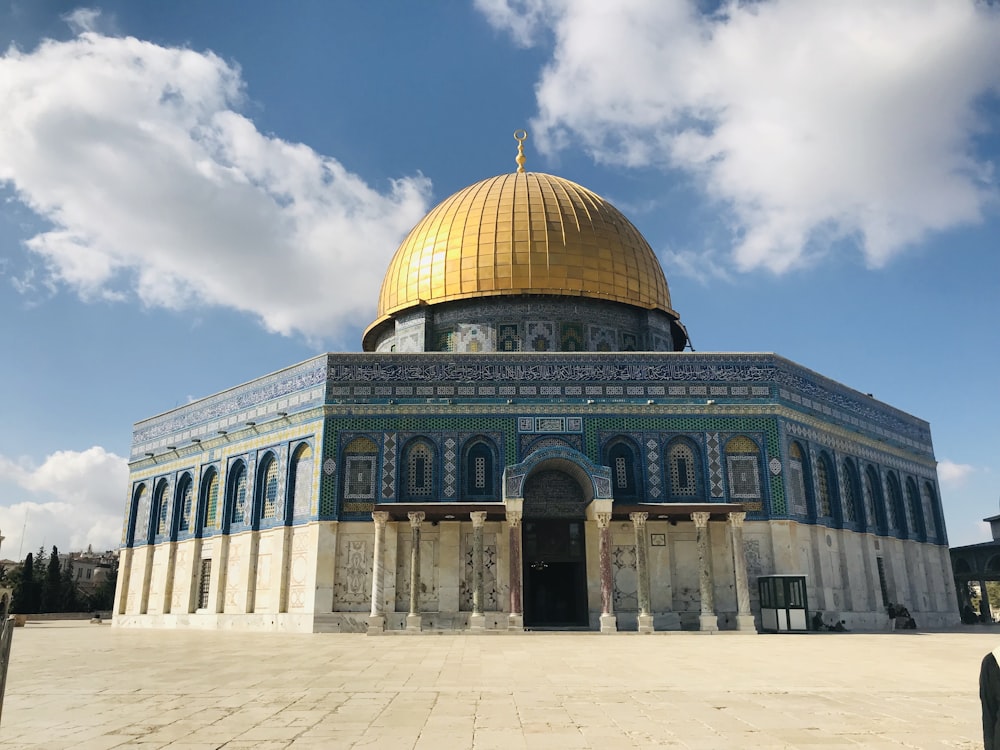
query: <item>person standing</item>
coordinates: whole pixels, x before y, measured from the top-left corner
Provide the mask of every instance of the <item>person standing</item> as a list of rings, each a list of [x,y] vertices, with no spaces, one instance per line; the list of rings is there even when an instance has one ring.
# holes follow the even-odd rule
[[[980,674],[980,696],[982,707],[983,733],[985,750],[1000,750],[1000,662],[1000,646],[986,654],[982,660]]]

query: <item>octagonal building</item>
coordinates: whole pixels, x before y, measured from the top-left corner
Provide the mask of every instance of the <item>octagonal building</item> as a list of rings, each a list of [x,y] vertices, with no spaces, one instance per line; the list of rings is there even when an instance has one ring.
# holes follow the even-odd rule
[[[929,424],[774,354],[688,352],[688,337],[655,254],[631,221],[598,194],[561,177],[524,171],[520,155],[518,171],[477,182],[444,200],[412,229],[389,264],[361,353],[328,353],[143,421],[134,425],[114,624],[128,626],[355,632],[536,629],[621,631],[794,629],[815,611],[854,630],[886,628],[888,603],[904,604],[923,627],[959,622]]]

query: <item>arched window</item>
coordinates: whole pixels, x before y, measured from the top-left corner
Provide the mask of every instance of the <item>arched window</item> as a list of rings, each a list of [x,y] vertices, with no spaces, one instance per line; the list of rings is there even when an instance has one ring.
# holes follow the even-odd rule
[[[686,440],[682,438],[676,438],[668,444],[666,453],[668,465],[669,494],[671,498],[682,500],[697,497],[699,493],[700,466],[697,457],[696,449]]]
[[[131,545],[137,542],[144,544],[148,542],[149,522],[149,494],[145,484],[140,484],[134,492],[133,511],[127,544]]]
[[[729,485],[729,497],[738,500],[761,501],[761,489],[759,467],[760,452],[758,446],[747,437],[741,435],[733,438],[727,442],[725,448]]]
[[[807,464],[802,446],[797,442],[793,442],[789,445],[788,456],[788,465],[786,482],[791,513],[804,516],[808,514],[807,493],[806,489],[805,476]]]
[[[314,469],[312,448],[303,442],[295,451],[292,458],[292,464],[290,474],[292,484],[289,489],[293,517],[300,518],[310,516]]]
[[[923,486],[923,501],[926,532],[929,538],[938,539],[938,528],[936,520],[937,498],[935,490],[933,486],[930,482],[925,482]]]
[[[484,438],[471,440],[466,449],[466,457],[464,463],[465,491],[467,496],[482,499],[496,498],[495,475],[495,453],[491,443]]]
[[[866,512],[871,521],[869,525],[883,535],[887,533],[887,528],[881,489],[877,472],[874,466],[868,464],[864,477],[864,496]]]
[[[425,440],[419,439],[412,442],[407,446],[403,456],[403,465],[405,477],[404,486],[406,499],[416,501],[426,501],[432,498],[434,491],[434,473],[435,453],[433,445]]]
[[[156,509],[155,526],[155,537],[159,538],[167,535],[169,531],[170,501],[169,483],[165,480],[161,480],[157,488],[154,505]]]
[[[242,461],[238,461],[231,467],[228,485],[227,501],[231,510],[230,520],[232,525],[244,525],[248,519],[248,507],[247,476],[246,466]]]
[[[889,495],[886,504],[888,525],[890,529],[894,529],[903,532],[905,535],[906,530],[903,524],[904,520],[903,513],[903,502],[901,490],[898,479],[894,472],[889,472],[887,476],[887,483]]]
[[[820,452],[816,464],[818,492],[818,515],[827,518],[833,516],[833,507],[831,501],[833,497],[832,480],[832,471],[829,459],[825,452]]]
[[[377,447],[374,441],[366,437],[358,437],[349,442],[345,448],[343,487],[343,496],[345,500],[363,500],[374,502],[376,498],[376,473]]]
[[[259,499],[258,506],[261,519],[266,520],[275,519],[278,515],[278,481],[279,477],[278,462],[273,453],[267,453],[258,471],[258,491]]]
[[[843,480],[842,494],[843,498],[843,509],[845,520],[852,523],[856,523],[860,520],[864,526],[864,510],[862,504],[862,497],[858,482],[856,467],[851,459],[845,459],[842,464]]]
[[[180,480],[177,494],[180,511],[179,530],[183,532],[190,532],[193,506],[193,483],[190,474],[185,473]]]
[[[919,539],[921,541],[926,541],[926,533],[924,529],[923,518],[920,498],[916,483],[912,477],[908,477],[905,484],[906,490],[906,496],[907,522],[911,537]]]
[[[631,441],[623,437],[617,437],[606,446],[605,453],[605,463],[611,468],[612,484],[612,493],[615,500],[636,500],[639,496],[636,472],[636,451]]]
[[[218,504],[220,483],[218,471],[210,467],[203,476],[201,487],[200,498],[202,525],[202,530],[213,530],[218,528],[219,524]]]

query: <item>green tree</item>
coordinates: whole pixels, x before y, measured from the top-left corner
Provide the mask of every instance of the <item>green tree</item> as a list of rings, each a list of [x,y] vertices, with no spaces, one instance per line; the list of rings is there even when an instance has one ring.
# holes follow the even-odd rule
[[[55,612],[60,611],[60,586],[61,582],[59,557],[57,547],[53,546],[49,557],[45,576],[42,583],[41,606],[41,612]]]
[[[78,593],[76,582],[74,578],[74,567],[72,559],[70,557],[62,567],[60,585],[60,607],[59,611],[66,612],[76,612],[81,610],[80,597]]]
[[[13,571],[10,576],[14,593],[13,611],[19,614],[30,614],[38,612],[39,602],[39,586],[35,574],[34,556],[29,552],[18,571]]]

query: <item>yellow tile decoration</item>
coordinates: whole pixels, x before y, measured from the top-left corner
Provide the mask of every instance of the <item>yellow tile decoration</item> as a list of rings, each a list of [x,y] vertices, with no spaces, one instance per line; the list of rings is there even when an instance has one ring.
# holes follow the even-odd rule
[[[391,261],[380,292],[377,320],[367,330],[373,330],[391,315],[413,306],[495,295],[520,294],[567,295],[615,301],[650,309],[659,309],[674,315],[666,279],[653,250],[635,227],[619,210],[595,193],[568,180],[543,173],[521,172],[496,176],[467,187],[444,200],[410,231]]]

